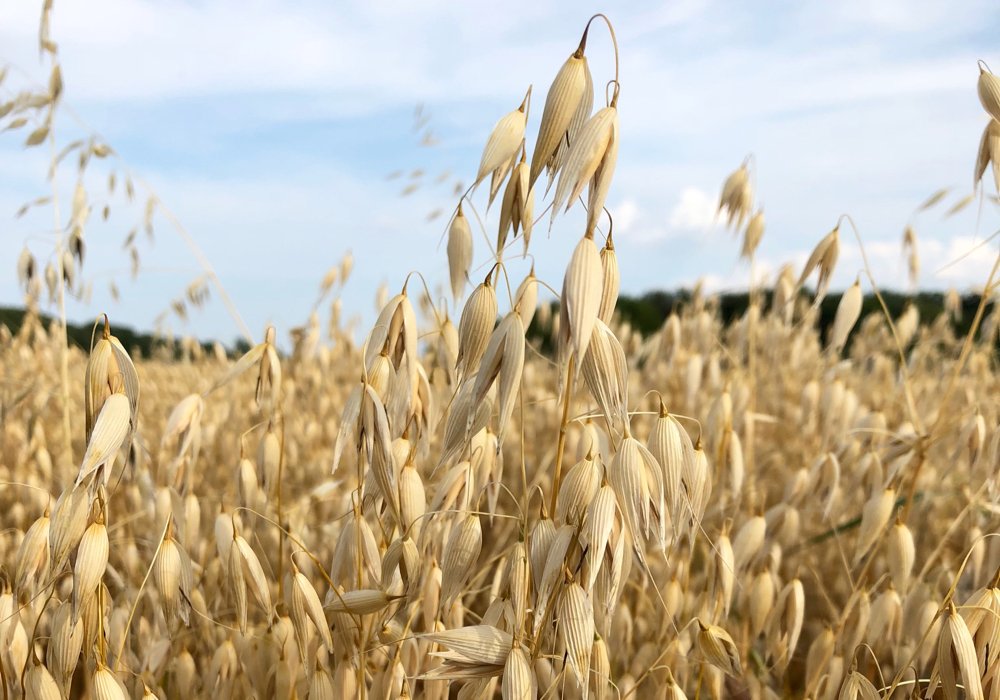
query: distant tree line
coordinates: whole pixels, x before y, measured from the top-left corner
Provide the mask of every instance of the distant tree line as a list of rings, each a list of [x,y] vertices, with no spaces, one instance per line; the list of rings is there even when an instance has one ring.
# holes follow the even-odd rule
[[[672,292],[655,291],[636,297],[621,296],[618,302],[618,312],[621,318],[645,336],[659,330],[669,315],[691,301],[692,293],[686,289]],[[883,290],[882,294],[892,318],[898,318],[910,304],[916,305],[921,323],[931,322],[945,311],[945,295],[938,292],[923,292],[912,295]],[[172,347],[163,337],[112,323],[113,332],[128,350],[138,350],[143,357],[150,357],[156,347]],[[724,325],[740,318],[747,310],[749,298],[746,292],[721,294],[715,297],[718,310]],[[956,334],[965,335],[968,331],[980,301],[978,293],[961,296],[959,317],[951,321]],[[841,293],[831,293],[821,302],[818,324],[824,336],[833,322]],[[0,307],[0,323],[16,334],[21,328],[26,312],[23,308]],[[92,325],[68,324],[69,341],[85,350],[90,346]],[[230,355],[241,355],[249,349],[248,343],[241,337],[225,346]],[[873,294],[864,297],[862,317],[872,312],[881,313],[879,302]],[[537,338],[547,335],[534,323],[529,334]],[[45,314],[39,314],[42,324],[48,329],[53,319]],[[771,291],[762,291],[766,308],[771,304]],[[211,350],[212,342],[201,342],[202,347],[207,351]]]
[[[670,313],[691,301],[691,292],[682,290],[675,292],[656,291],[647,293],[639,297],[620,297],[618,304],[618,313],[634,328],[646,336],[659,329]],[[932,321],[945,311],[945,294],[937,292],[923,292],[915,294],[907,294],[890,291],[881,291],[884,301],[894,319],[901,315],[910,304],[915,304],[922,324]],[[723,322],[727,325],[745,314],[748,304],[748,293],[720,293],[717,306]],[[970,326],[981,297],[977,293],[961,296],[959,319],[953,324],[957,334],[965,334]],[[818,323],[824,333],[833,322],[841,296],[839,292],[830,294],[821,302]],[[880,305],[874,294],[864,296],[862,318],[873,311],[881,313]],[[771,290],[762,291],[765,301],[765,307],[769,308],[772,298]]]

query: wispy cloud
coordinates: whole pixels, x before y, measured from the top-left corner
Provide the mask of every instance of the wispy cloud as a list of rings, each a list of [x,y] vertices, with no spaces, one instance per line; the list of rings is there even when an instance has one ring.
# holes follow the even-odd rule
[[[685,187],[681,191],[677,202],[670,212],[668,222],[671,227],[685,231],[699,231],[703,232],[709,230],[715,222],[718,201],[717,197],[695,187]]]

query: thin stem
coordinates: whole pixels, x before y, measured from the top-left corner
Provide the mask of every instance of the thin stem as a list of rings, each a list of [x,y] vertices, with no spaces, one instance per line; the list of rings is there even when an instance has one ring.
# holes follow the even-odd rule
[[[226,290],[212,265],[202,250],[170,208],[157,197],[156,202],[159,209],[175,229],[215,287],[221,300],[246,340],[253,345],[253,336]],[[136,178],[144,187],[151,190],[148,185],[140,179]]]
[[[51,177],[52,193],[51,200],[55,230],[59,233],[55,252],[58,281],[58,301],[62,335],[62,343],[60,349],[60,380],[62,392],[64,447],[68,459],[72,462],[72,436],[70,416],[69,359],[69,347],[65,297],[66,293],[66,281],[64,265],[65,233],[62,228],[58,192],[57,172],[58,166],[55,137],[55,110],[50,111],[50,123],[48,137],[52,166]]]
[[[578,53],[582,54],[585,49],[587,38],[591,24],[595,19],[599,18],[603,19],[608,28],[614,50],[615,67],[614,80],[616,84],[615,95],[614,99],[616,102],[619,82],[619,50],[616,35],[612,24],[607,16],[602,13],[595,13],[588,21],[578,49]]]
[[[153,570],[154,564],[160,552],[172,519],[172,511],[167,514],[158,544],[138,590],[134,599],[127,622],[122,633],[122,639],[120,643],[115,661],[114,671],[117,672],[125,647],[130,627],[146,584]]]
[[[573,382],[573,375],[575,356],[571,354],[567,367],[564,390],[562,414],[558,439],[552,493],[550,497],[550,512],[555,513],[558,494],[560,488],[562,465],[566,441]]]

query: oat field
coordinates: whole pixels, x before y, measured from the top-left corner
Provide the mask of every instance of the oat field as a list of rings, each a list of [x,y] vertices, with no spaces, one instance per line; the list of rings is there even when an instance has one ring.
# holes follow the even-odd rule
[[[116,340],[114,318],[98,317],[89,351],[67,346],[63,327],[30,314],[17,334],[0,327],[0,667],[5,698],[595,698],[1000,698],[1000,390],[996,264],[966,337],[953,333],[954,300],[939,318],[861,314],[862,294],[880,291],[871,269],[844,293],[829,333],[817,330],[817,313],[843,245],[864,245],[847,216],[821,236],[803,270],[786,266],[767,288],[754,288],[746,315],[724,327],[714,297],[699,293],[645,338],[615,315],[621,276],[606,199],[614,179],[620,135],[617,104],[628,78],[595,85],[586,53],[588,35],[614,30],[603,14],[591,20],[561,66],[554,66],[489,129],[471,186],[454,201],[441,249],[451,274],[429,282],[418,271],[396,280],[359,344],[341,323],[336,300],[327,325],[316,314],[286,342],[268,328],[242,357],[178,340],[143,358]],[[722,182],[718,218],[740,237],[733,248],[751,264],[765,230],[749,158]],[[68,229],[45,272],[29,252],[16,261],[30,308],[46,290],[59,300],[83,273],[83,218]],[[511,278],[507,267],[557,220],[577,222],[576,235],[564,237],[564,279]],[[977,84],[987,126],[974,171],[982,191],[1000,182],[1000,81],[983,66]],[[5,119],[24,117],[29,145],[49,143],[46,115],[58,109],[61,78],[55,69],[46,93],[18,97]],[[326,303],[352,274],[349,256],[318,282]],[[114,154],[97,139],[74,146],[81,169]],[[453,319],[428,288],[443,281],[455,299]],[[542,111],[537,134],[526,129],[528,111]],[[73,201],[73,222],[88,203]],[[202,285],[219,284],[208,268]]]

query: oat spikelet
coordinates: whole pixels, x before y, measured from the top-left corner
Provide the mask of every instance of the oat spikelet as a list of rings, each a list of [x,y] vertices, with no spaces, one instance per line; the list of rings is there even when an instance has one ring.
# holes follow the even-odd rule
[[[605,245],[601,250],[600,254],[603,272],[603,283],[601,301],[598,316],[605,324],[610,324],[613,316],[619,295],[620,279],[620,273],[612,237],[609,231]]]
[[[765,228],[765,219],[763,209],[759,209],[749,220],[744,233],[740,254],[743,259],[750,260],[753,256],[762,239]]]
[[[959,696],[957,689],[960,681],[965,692],[963,696],[971,700],[983,700],[984,696],[974,642],[964,618],[958,613],[953,603],[949,602],[949,609],[944,613],[937,644],[936,673],[931,673],[934,679],[928,691],[929,698],[939,683],[946,700],[957,700]]]
[[[838,700],[879,700],[881,696],[878,690],[870,680],[854,669],[848,675],[843,684],[838,696]]]
[[[330,628],[327,622],[319,596],[306,576],[293,566],[291,585],[286,590],[286,594],[290,599],[289,609],[295,631],[301,657],[306,659],[307,641],[307,626],[310,622],[315,628],[327,650],[333,650],[333,642]]]
[[[519,285],[514,296],[515,307],[518,311],[521,317],[524,329],[526,330],[530,327],[537,309],[538,293],[539,284],[534,272],[534,264],[530,269],[529,273]]]
[[[752,206],[753,195],[750,183],[750,176],[746,161],[740,167],[728,176],[723,185],[718,207],[718,213],[726,211],[727,225],[736,229],[741,228],[749,214]]]
[[[513,235],[517,236],[519,232],[523,232],[525,240],[524,249],[526,253],[530,238],[533,221],[534,201],[534,193],[529,188],[529,170],[522,150],[521,161],[513,169],[503,196],[499,221],[496,253],[498,260],[502,258],[508,235],[513,231]]]
[[[73,622],[77,621],[83,608],[91,597],[95,595],[106,570],[109,557],[109,543],[107,530],[102,515],[98,517],[85,531],[79,545],[73,576]]]
[[[887,540],[888,554],[888,566],[892,581],[896,588],[904,593],[907,591],[915,560],[915,546],[912,533],[904,522],[897,520],[890,530]]]
[[[474,571],[474,565],[478,558],[482,547],[482,527],[478,516],[470,513],[461,518],[452,531],[444,550],[442,565],[442,577],[441,596],[442,604],[446,609],[461,592],[465,583]]]
[[[473,256],[473,239],[471,229],[468,220],[464,215],[460,202],[457,212],[449,228],[448,234],[447,251],[451,288],[453,296],[457,301],[464,291],[465,286]]]
[[[595,632],[593,607],[590,597],[578,583],[574,581],[565,586],[560,595],[556,613],[560,645],[566,652],[569,664],[580,688],[585,688],[589,679],[592,647]]]
[[[598,320],[595,324],[587,354],[583,358],[581,370],[584,381],[589,391],[600,407],[612,429],[619,429],[627,419],[628,377],[627,362],[623,348],[615,335],[602,320]]]
[[[50,519],[48,509],[42,516],[33,522],[31,526],[25,534],[19,546],[15,562],[14,579],[14,585],[16,592],[25,591],[30,592],[38,579],[42,578],[49,561]]]
[[[592,455],[588,455],[569,470],[563,479],[557,499],[556,518],[559,522],[579,525],[583,523],[588,508],[591,504],[601,484],[603,469],[596,459]]]
[[[459,345],[457,365],[458,376],[463,378],[475,372],[485,351],[496,321],[498,306],[495,290],[491,282],[492,271],[469,297],[463,309],[459,325]]]
[[[590,677],[590,697],[594,700],[605,700],[608,696],[608,690],[611,672],[608,646],[603,637],[595,634],[592,648],[591,661],[592,673]]]
[[[118,678],[109,668],[100,663],[93,676],[93,682],[94,696],[95,700],[128,700],[128,695]]]
[[[68,601],[58,607],[52,619],[52,629],[50,641],[46,650],[46,664],[62,690],[63,696],[68,696],[70,684],[80,657],[83,644],[84,632],[82,619],[73,620],[72,609],[72,604]]]
[[[420,635],[425,639],[443,646],[460,655],[470,663],[496,665],[501,666],[506,663],[513,641],[512,635],[491,625],[482,624]]]
[[[55,679],[44,664],[40,663],[37,658],[33,656],[30,668],[27,672],[24,681],[25,695],[28,700],[60,700],[63,696]]]
[[[504,666],[501,684],[502,700],[532,700],[538,696],[537,681],[526,654],[520,645],[514,645],[511,649]]]
[[[663,472],[664,495],[674,528],[678,527],[682,521],[682,507],[683,503],[682,480],[685,462],[689,455],[694,455],[688,434],[674,417],[670,414],[661,400],[658,416],[648,439],[647,447],[656,459]]]
[[[153,567],[154,580],[168,619],[174,614],[178,614],[186,625],[189,621],[189,607],[193,578],[190,561],[173,537],[172,527],[168,527],[167,533],[160,547],[159,553]]]
[[[637,553],[642,558],[640,543],[649,532],[650,516],[650,491],[645,472],[645,462],[648,450],[629,434],[626,428],[620,447],[608,469],[608,480],[615,494],[618,506],[622,513],[629,532],[636,543]],[[656,460],[649,454],[648,460]]]
[[[1000,121],[1000,78],[997,77],[980,63],[980,74],[978,80],[977,90],[981,104],[987,113],[995,120]]]
[[[836,638],[832,629],[827,625],[814,639],[809,648],[806,659],[806,688],[816,688],[825,672],[834,652]]]
[[[856,278],[855,282],[843,294],[838,305],[828,342],[828,346],[832,352],[839,355],[842,350],[851,331],[860,316],[863,299],[860,283],[860,278]]]
[[[750,587],[748,605],[750,617],[750,626],[754,637],[759,636],[764,629],[768,618],[775,602],[775,586],[773,577],[769,571],[763,570],[754,577]]]
[[[582,127],[575,144],[571,144],[568,159],[560,174],[552,206],[551,224],[563,208],[568,211],[573,205],[585,186],[590,183],[586,232],[591,235],[602,212],[616,163],[619,143],[618,124],[618,112],[613,100],[612,105],[599,110]]]
[[[515,309],[505,317],[492,333],[482,357],[479,370],[476,377],[473,399],[477,405],[481,403],[492,386],[496,381],[499,416],[497,431],[497,450],[499,450],[514,408],[519,390],[524,363],[525,347],[525,331],[519,312]],[[467,434],[471,429],[475,417],[471,412],[467,420]]]
[[[735,583],[736,564],[733,547],[727,532],[724,531],[715,541],[715,549],[713,586],[716,605],[721,602],[722,613],[728,617]]]
[[[131,410],[131,424],[134,431],[137,421],[140,393],[138,375],[133,362],[119,340],[110,333],[110,327],[105,315],[102,336],[94,345],[89,356],[84,379],[86,440],[90,441],[95,421],[108,397],[117,391],[121,391],[128,397]]]
[[[115,457],[129,436],[131,423],[131,408],[128,398],[122,393],[111,394],[104,403],[96,420],[75,484],[79,486],[85,479],[102,467],[106,467],[103,472],[102,483],[107,484]]]
[[[995,188],[1000,194],[1000,122],[991,117],[985,127],[980,141],[974,173],[974,189],[979,185],[988,166],[992,163]]]
[[[763,547],[767,530],[767,524],[765,518],[760,514],[747,520],[741,527],[734,538],[733,545],[736,569],[741,571],[751,563]]]
[[[565,322],[560,331],[563,337],[569,344],[577,358],[577,372],[587,351],[598,316],[603,286],[603,270],[598,250],[592,238],[585,236],[577,244],[564,277],[561,299],[560,316]]]
[[[390,604],[391,600],[385,592],[377,589],[360,589],[341,593],[324,606],[333,613],[345,613],[355,615],[363,615],[375,613],[384,609]]]
[[[895,490],[891,488],[886,488],[872,495],[865,504],[862,513],[862,517],[854,559],[855,564],[861,561],[880,535],[891,517],[895,501]]]
[[[803,269],[796,286],[800,288],[815,270],[819,270],[814,306],[818,306],[826,294],[832,273],[839,255],[839,226],[828,233],[814,248]]]
[[[270,593],[266,577],[257,555],[245,538],[237,533],[233,539],[233,545],[238,553],[240,565],[247,586],[260,606],[264,609],[269,619],[272,613]]]
[[[411,458],[407,460],[400,473],[399,481],[400,527],[405,532],[413,531],[413,538],[418,539],[421,525],[420,520],[426,511],[426,495],[422,479]]]
[[[476,178],[476,185],[480,182],[489,174],[499,171],[506,172],[523,143],[526,123],[527,96],[519,108],[507,114],[498,121],[490,135],[484,148]]]
[[[598,490],[588,509],[581,534],[581,541],[587,545],[587,550],[585,554],[585,575],[586,583],[585,587],[589,592],[593,589],[598,576],[616,519],[617,513],[615,493],[610,485],[604,484]]]
[[[530,184],[532,188],[544,167],[553,168],[557,153],[566,151],[575,140],[576,131],[589,115],[593,105],[593,86],[585,53],[586,31],[578,48],[563,64],[553,81],[547,94],[530,167]]]
[[[706,624],[698,617],[697,622],[699,629],[696,639],[698,649],[708,662],[730,675],[738,678],[743,674],[739,652],[733,639],[725,629],[713,624]]]

